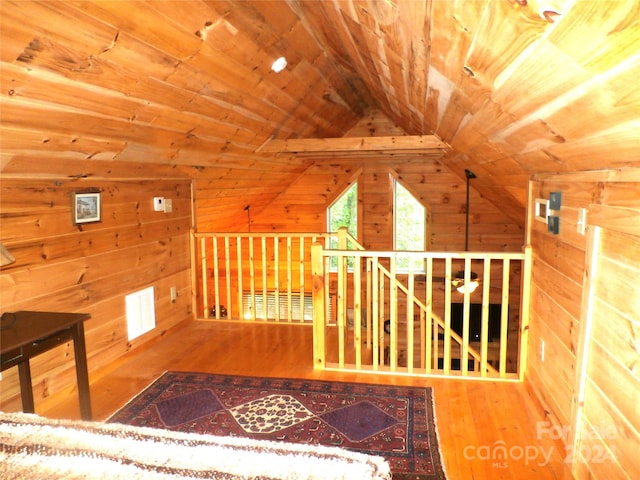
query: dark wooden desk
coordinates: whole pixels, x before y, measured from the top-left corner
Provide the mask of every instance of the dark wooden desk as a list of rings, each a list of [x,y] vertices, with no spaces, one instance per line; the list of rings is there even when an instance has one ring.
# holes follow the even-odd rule
[[[89,319],[91,315],[84,313],[71,313],[20,311],[12,313],[6,313],[2,320],[2,330],[0,330],[0,355],[1,371],[18,365],[23,412],[34,413],[34,403],[29,359],[48,350],[72,340],[74,345],[76,372],[81,414],[83,420],[91,420],[92,416],[83,322]]]

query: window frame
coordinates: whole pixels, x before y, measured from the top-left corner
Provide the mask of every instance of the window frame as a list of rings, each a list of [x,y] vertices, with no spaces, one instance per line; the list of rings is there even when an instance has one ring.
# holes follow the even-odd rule
[[[397,234],[399,229],[398,226],[398,214],[397,189],[398,185],[410,195],[416,203],[421,206],[424,212],[423,224],[424,228],[422,240],[422,248],[419,250],[402,250],[405,251],[413,251],[424,252],[428,251],[429,241],[428,242],[430,211],[428,207],[413,190],[409,187],[392,173],[392,228],[392,247],[394,251],[398,250]],[[417,268],[413,268],[413,273],[426,273],[426,265],[423,261],[421,266],[417,266]],[[397,267],[397,271],[403,273],[408,273],[412,269],[408,266],[406,267]]]

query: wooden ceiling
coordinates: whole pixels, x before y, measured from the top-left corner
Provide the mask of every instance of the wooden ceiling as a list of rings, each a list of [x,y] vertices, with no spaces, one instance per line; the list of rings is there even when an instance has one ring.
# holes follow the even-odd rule
[[[2,175],[129,176],[206,176],[208,182],[255,177],[261,188],[248,188],[244,195],[271,198],[309,164],[309,159],[257,151],[270,140],[341,137],[372,109],[378,109],[411,136],[436,136],[450,146],[441,162],[464,179],[464,168],[477,174],[474,187],[517,222],[523,224],[528,180],[533,173],[633,167],[640,167],[640,0],[499,0],[189,1],[1,1],[0,9]],[[289,66],[279,74],[269,69],[278,56],[286,56]]]

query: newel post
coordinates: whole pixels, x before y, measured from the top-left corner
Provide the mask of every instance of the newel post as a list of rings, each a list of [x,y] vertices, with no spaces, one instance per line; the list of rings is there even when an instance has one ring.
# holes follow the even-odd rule
[[[521,290],[520,317],[521,321],[520,334],[520,354],[518,368],[520,382],[524,381],[527,366],[528,350],[529,318],[531,295],[532,255],[532,246],[529,244],[524,247],[524,255],[521,282]]]
[[[348,228],[344,226],[338,228],[338,246],[337,248],[340,250],[347,250],[348,246],[347,233],[348,235]]]
[[[316,242],[311,245],[312,292],[313,318],[313,343],[314,369],[324,369],[326,364],[325,351],[325,292],[324,273],[323,244]]]

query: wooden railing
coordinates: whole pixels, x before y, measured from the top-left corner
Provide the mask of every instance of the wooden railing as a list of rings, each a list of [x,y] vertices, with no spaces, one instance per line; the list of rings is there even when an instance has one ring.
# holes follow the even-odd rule
[[[192,232],[192,289],[194,293],[194,309],[198,319],[222,319],[240,321],[260,321],[298,323],[312,323],[311,258],[311,245],[318,242],[327,248],[338,247],[338,233],[198,233]],[[327,291],[328,312],[332,312],[331,293]],[[342,244],[346,248],[355,248],[348,239]]]
[[[314,364],[316,368],[394,373],[416,375],[445,375],[469,377],[513,379],[523,375],[527,328],[526,308],[520,306],[528,301],[528,272],[531,254],[527,248],[524,253],[367,252],[344,228],[338,233],[229,233],[192,233],[192,246],[194,306],[197,318],[210,320],[261,321],[314,325]],[[471,283],[471,270],[477,274],[480,286],[475,292],[458,293],[452,283],[457,270],[466,272],[466,284]],[[476,325],[477,310],[480,314]]]
[[[388,252],[328,250],[321,244],[313,244],[312,249],[314,300],[314,359],[316,368],[359,371],[384,372],[417,375],[441,375],[499,379],[520,379],[524,372],[526,355],[527,309],[529,290],[530,248],[525,248],[524,253],[498,253]],[[453,284],[456,271],[465,271],[465,284],[470,284],[472,271],[478,275],[478,288],[473,293],[466,289],[460,294]],[[335,323],[327,320],[323,301],[327,290],[335,291],[338,315]],[[336,279],[326,275],[326,264],[337,264]],[[399,264],[409,265],[409,269],[401,270]],[[414,265],[424,265],[424,269],[416,270]]]

